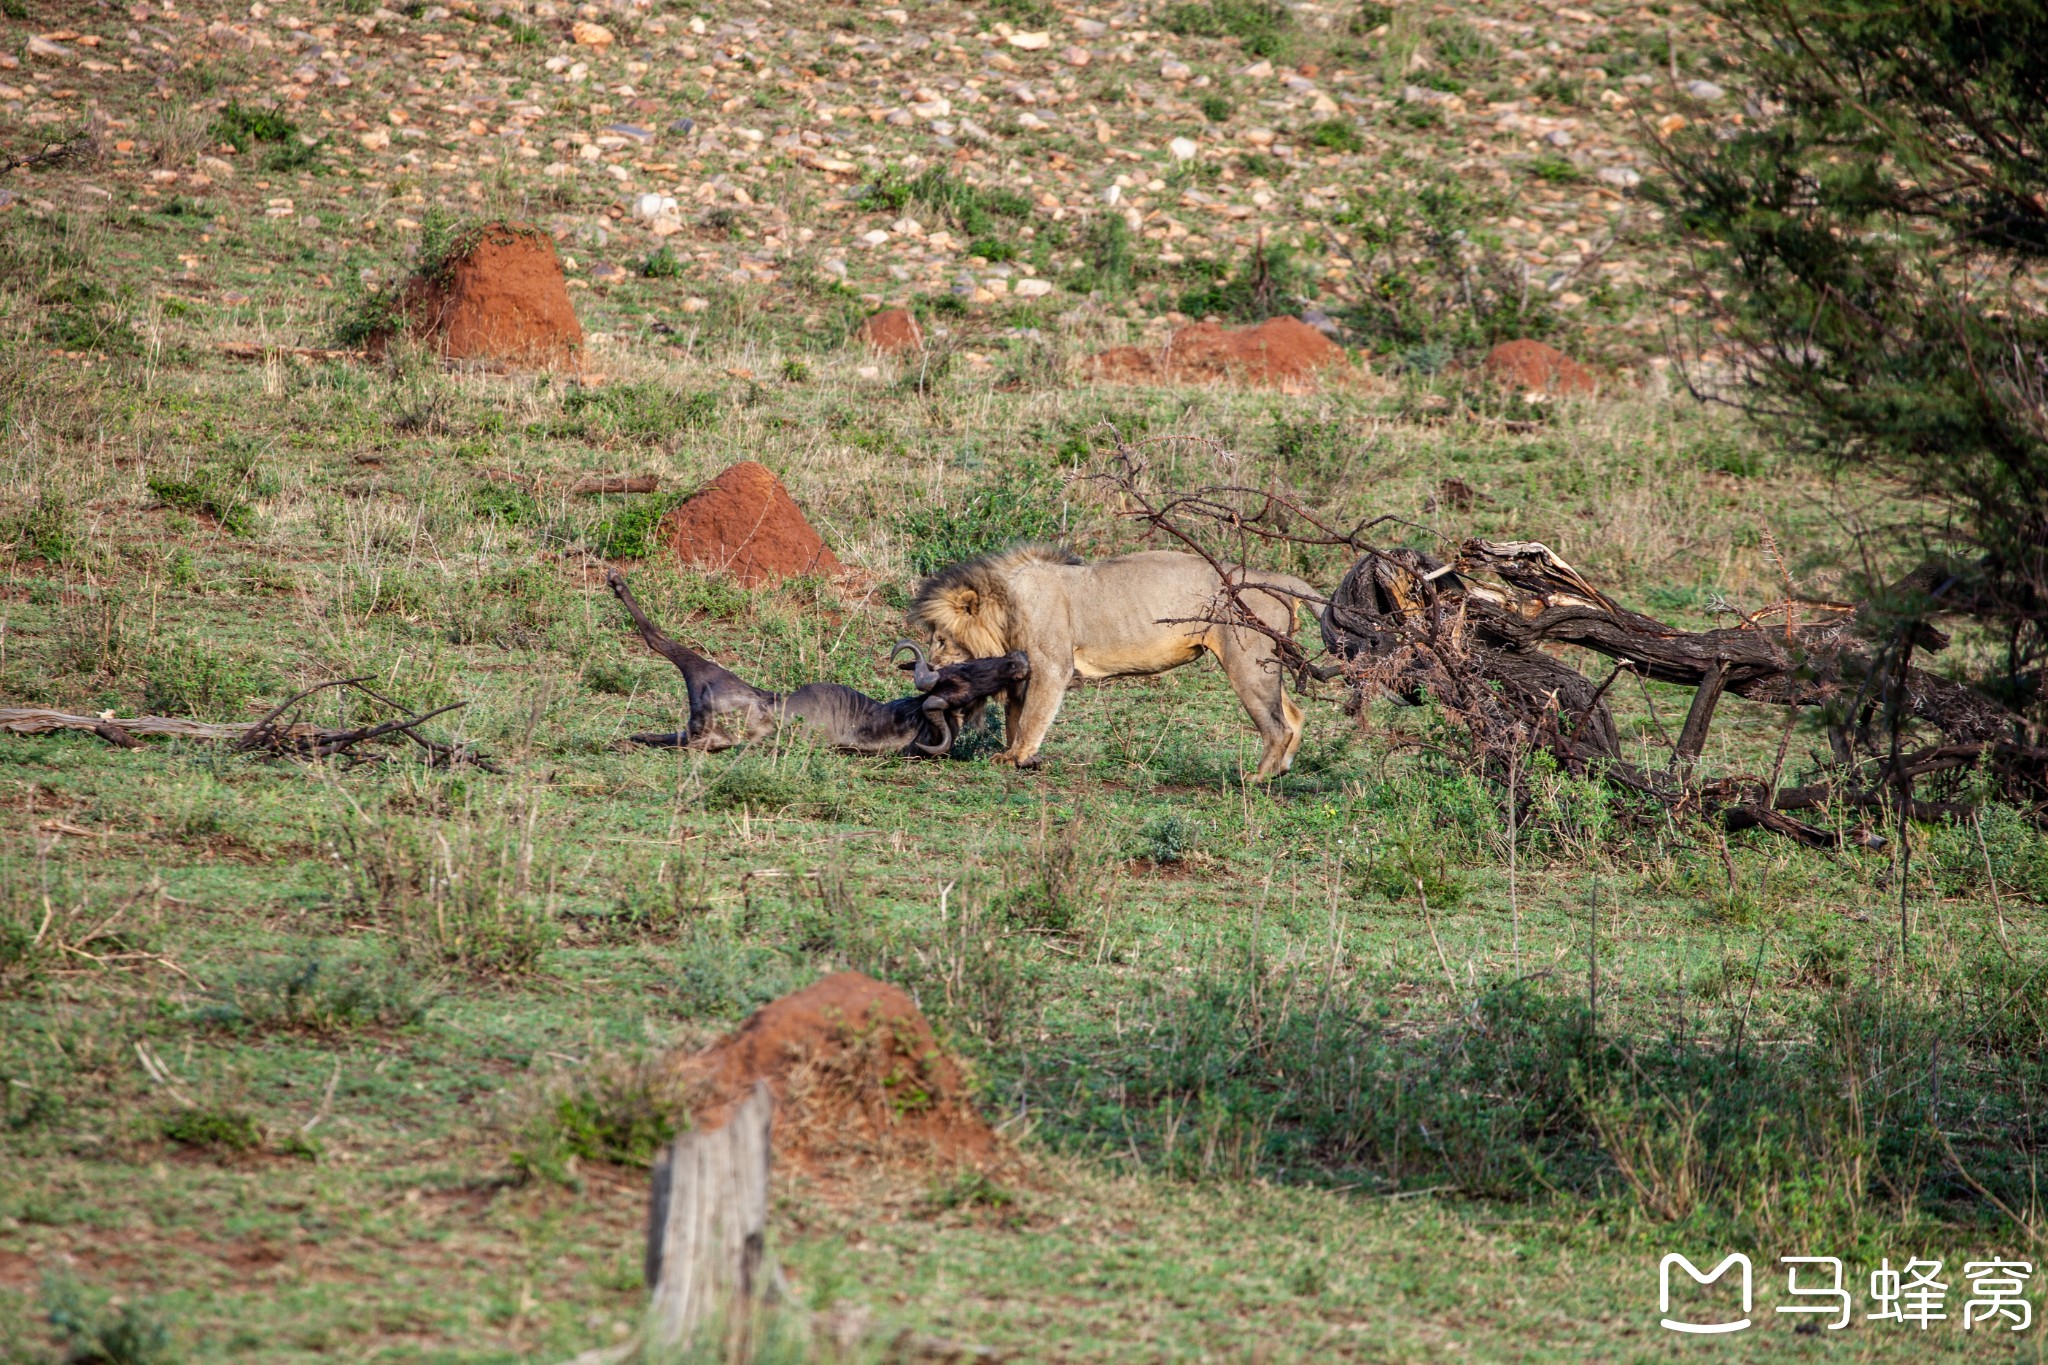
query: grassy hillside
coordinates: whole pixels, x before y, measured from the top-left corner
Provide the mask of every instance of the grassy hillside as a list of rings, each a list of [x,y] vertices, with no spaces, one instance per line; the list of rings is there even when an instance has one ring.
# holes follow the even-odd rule
[[[1414,543],[1465,533],[1543,539],[1625,603],[1693,627],[1800,592],[1835,595],[1851,526],[1883,516],[1887,490],[1836,487],[1666,378],[1678,258],[1628,183],[1644,122],[1743,116],[1703,24],[1659,9],[1260,5],[589,9],[612,42],[575,44],[568,7],[87,7],[7,9],[0,140],[19,151],[96,117],[97,156],[0,181],[0,514],[11,564],[0,628],[0,703],[251,720],[303,685],[357,673],[483,752],[504,769],[265,761],[182,740],[123,751],[83,734],[0,738],[0,1347],[17,1359],[563,1359],[624,1336],[636,1315],[646,1156],[669,1110],[656,1057],[719,1035],[760,1003],[843,966],[903,984],[963,1058],[1017,1157],[992,1179],[778,1185],[774,1236],[802,1302],[1043,1359],[1640,1359],[1682,1349],[1657,1323],[1657,1258],[1758,1257],[1758,1326],[1712,1348],[1729,1358],[2012,1355],[2040,1337],[1961,1329],[1962,1263],[2033,1247],[2048,847],[2012,810],[1916,833],[1913,857],[1811,851],[1642,808],[1552,771],[1517,827],[1432,713],[1314,695],[1296,771],[1268,792],[1241,781],[1254,736],[1213,666],[1077,690],[1032,774],[970,759],[906,763],[776,745],[712,756],[634,750],[623,735],[682,724],[679,679],[632,636],[601,575],[615,561],[670,631],[766,686],[827,677],[893,695],[885,654],[920,569],[1029,533],[1108,553],[1137,543],[1083,474],[1117,438],[1149,438],[1174,479],[1285,485],[1340,520],[1397,512]],[[586,380],[444,367],[408,346],[377,363],[276,349],[332,346],[451,224],[503,212],[556,233],[591,344]],[[1192,316],[1250,317],[1264,299],[1336,318],[1356,369],[1312,395],[1091,385],[1076,360]],[[752,590],[645,552],[661,508],[738,458],[774,468],[852,575]],[[1488,341],[1548,334],[1617,379],[1606,397],[1534,405],[1493,392],[1468,368]],[[1811,769],[1827,748],[1817,728],[1728,699],[1704,770]],[[1861,1320],[1869,1269],[1917,1255],[1949,1263],[1950,1320],[1926,1331]],[[1783,1316],[1782,1254],[1847,1257],[1860,1320],[1814,1336]],[[935,341],[927,363],[881,361],[843,343],[850,324],[883,301],[919,308]],[[1689,694],[1619,681],[1610,694],[1629,746],[1657,764]],[[593,472],[659,475],[653,495],[570,495]],[[1330,586],[1346,560],[1318,551],[1275,563]],[[681,201],[659,237],[628,206],[650,191]],[[1278,293],[1246,286],[1261,231]]]

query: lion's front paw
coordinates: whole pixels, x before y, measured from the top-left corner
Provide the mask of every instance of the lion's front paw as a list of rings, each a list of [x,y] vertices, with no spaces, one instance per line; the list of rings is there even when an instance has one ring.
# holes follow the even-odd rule
[[[994,765],[1001,766],[1010,766],[1016,764],[1017,760],[1013,754],[1006,751],[991,756],[989,761]]]

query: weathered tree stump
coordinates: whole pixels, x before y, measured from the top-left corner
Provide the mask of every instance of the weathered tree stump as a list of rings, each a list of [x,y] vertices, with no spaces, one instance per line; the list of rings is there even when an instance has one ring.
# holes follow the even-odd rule
[[[766,1084],[760,1082],[720,1129],[681,1134],[658,1158],[654,1167],[645,1259],[645,1279],[652,1295],[644,1334],[647,1347],[658,1353],[688,1349],[708,1330],[725,1334],[728,1351],[743,1358],[754,1309],[777,1275],[765,1249],[774,1100]]]

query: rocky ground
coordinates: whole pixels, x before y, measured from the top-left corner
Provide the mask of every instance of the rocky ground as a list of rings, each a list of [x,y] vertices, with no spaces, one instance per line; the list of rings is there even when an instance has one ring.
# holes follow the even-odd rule
[[[88,5],[30,0],[6,25],[0,64],[0,135],[16,153],[80,129],[96,134],[98,160],[79,172],[10,176],[0,210],[205,215],[204,227],[146,287],[160,298],[263,311],[293,282],[249,275],[220,247],[248,219],[306,242],[295,272],[337,298],[391,281],[436,213],[515,212],[555,233],[576,285],[601,296],[638,274],[670,281],[650,303],[666,315],[705,311],[731,290],[761,289],[763,310],[812,322],[841,308],[929,300],[963,332],[1031,329],[1089,309],[1162,325],[1230,307],[1260,242],[1285,266],[1284,303],[1321,309],[1348,340],[1384,362],[1472,332],[1392,322],[1373,299],[1413,289],[1425,314],[1453,315],[1476,270],[1503,283],[1530,331],[1555,330],[1609,365],[1641,364],[1688,305],[1655,209],[1638,198],[1647,136],[1702,119],[1741,123],[1742,102],[1723,88],[1712,25],[1650,5],[1294,5],[1268,10],[1254,3],[1070,6],[1015,0],[980,7],[491,3],[414,4]]]

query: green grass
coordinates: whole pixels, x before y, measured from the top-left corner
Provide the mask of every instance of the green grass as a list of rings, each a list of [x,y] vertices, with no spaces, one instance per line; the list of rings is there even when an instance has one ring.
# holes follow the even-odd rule
[[[2011,1357],[1990,1335],[1856,1326],[1845,1343],[1794,1334],[1769,1265],[1779,1253],[1962,1260],[2025,1243],[1977,1186],[2026,1211],[2038,1138],[2048,847],[2016,811],[1915,833],[1899,959],[1899,868],[1883,854],[1820,852],[1662,814],[1542,769],[1510,843],[1500,794],[1466,770],[1440,717],[1315,693],[1297,771],[1267,792],[1243,784],[1251,731],[1212,665],[1074,690],[1035,774],[995,767],[980,733],[956,763],[847,758],[786,741],[714,756],[630,749],[622,735],[681,725],[680,680],[633,637],[589,556],[634,560],[634,590],[671,632],[768,687],[828,678],[894,696],[905,684],[883,659],[920,573],[1021,536],[1064,536],[1092,555],[1145,544],[1093,485],[1060,481],[1122,432],[1164,481],[1292,487],[1341,524],[1397,513],[1388,541],[1543,538],[1624,603],[1697,628],[1782,597],[1784,573],[1828,597],[1843,540],[1831,487],[1720,410],[1645,394],[1513,412],[1453,362],[1482,325],[1420,305],[1383,316],[1373,382],[1312,395],[1077,386],[1068,365],[1088,349],[1145,335],[1103,308],[1037,315],[1033,383],[961,360],[913,386],[735,286],[687,318],[652,293],[701,287],[657,273],[576,302],[606,342],[604,381],[444,369],[401,353],[378,365],[220,359],[243,324],[210,302],[156,319],[163,348],[52,361],[32,301],[0,344],[0,522],[14,571],[0,644],[0,700],[127,714],[150,707],[230,721],[323,678],[356,675],[411,708],[468,702],[430,727],[489,753],[505,771],[427,768],[402,742],[357,763],[298,764],[175,739],[121,751],[90,735],[0,736],[0,1221],[0,1314],[10,1360],[570,1359],[636,1322],[645,1159],[681,1115],[655,1064],[831,969],[861,968],[912,990],[1017,1146],[1015,1166],[841,1199],[783,1172],[771,1235],[802,1304],[863,1304],[882,1325],[1070,1359],[1663,1359],[1654,1266],[1665,1250],[1747,1249],[1759,1259],[1758,1328],[1712,1348],[1731,1361],[1839,1354]],[[225,196],[209,210],[84,228],[13,214],[0,267],[14,302],[105,261],[103,282],[61,306],[108,310],[230,224],[222,284],[261,290],[271,325],[318,331],[336,280],[404,255],[267,224]],[[856,577],[751,588],[664,562],[654,533],[671,497],[568,498],[579,476],[631,468],[688,490],[743,457],[771,466]],[[1413,285],[1438,239],[1480,226],[1468,197],[1354,202],[1352,222]],[[1061,243],[1062,268],[1118,302],[1148,278],[1149,244],[1105,214]],[[1770,771],[1784,716],[1728,698],[1701,763],[1708,777]],[[949,172],[892,205],[1013,239],[1012,201]],[[1619,678],[1609,693],[1628,746],[1658,764],[1688,694]],[[1347,553],[1252,548],[1257,558],[1331,585]],[[1236,285],[1245,260],[1217,248],[1173,290]],[[1827,739],[1803,717],[1787,745],[1786,780],[1800,780]],[[940,318],[964,352],[1001,330],[962,308]],[[370,718],[323,692],[308,713],[330,725]],[[1435,495],[1454,476],[1486,496],[1458,513]]]

